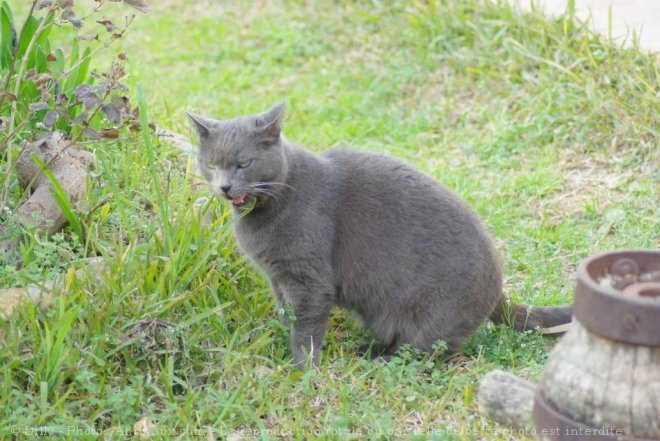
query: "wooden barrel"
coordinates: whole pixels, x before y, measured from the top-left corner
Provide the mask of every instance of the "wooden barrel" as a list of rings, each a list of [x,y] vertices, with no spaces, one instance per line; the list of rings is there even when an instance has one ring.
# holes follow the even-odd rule
[[[544,440],[660,440],[660,251],[640,251],[609,252],[586,260],[579,266],[574,312],[575,324],[550,353],[535,399],[534,417],[538,438]]]

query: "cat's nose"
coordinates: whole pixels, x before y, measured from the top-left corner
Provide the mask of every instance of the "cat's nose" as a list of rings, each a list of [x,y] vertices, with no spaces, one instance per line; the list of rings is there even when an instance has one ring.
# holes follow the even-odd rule
[[[228,194],[231,188],[231,185],[225,185],[220,187],[223,192],[223,193]]]

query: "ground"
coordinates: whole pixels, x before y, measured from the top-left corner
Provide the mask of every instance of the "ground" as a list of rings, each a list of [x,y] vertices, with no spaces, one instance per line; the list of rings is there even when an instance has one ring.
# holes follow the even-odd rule
[[[158,127],[194,136],[184,110],[221,118],[262,111],[286,98],[285,136],[317,152],[339,144],[397,155],[449,186],[472,204],[496,239],[505,264],[505,293],[515,301],[538,305],[565,304],[573,300],[575,267],[586,257],[605,250],[660,247],[658,57],[632,48],[618,49],[565,17],[551,19],[476,0],[423,2],[396,1],[236,2],[153,0],[151,13],[138,16],[126,38],[97,63],[104,64],[122,50],[129,57],[130,90],[143,93],[143,108]],[[28,305],[0,324],[5,335],[0,354],[4,374],[0,383],[0,434],[20,428],[46,426],[73,439],[78,437],[67,428],[121,435],[146,416],[164,438],[177,433],[182,439],[231,435],[236,439],[422,439],[457,440],[528,439],[479,417],[474,400],[481,376],[497,367],[537,381],[554,340],[487,324],[464,345],[463,355],[444,365],[437,357],[408,350],[388,364],[370,362],[354,353],[370,337],[352,317],[338,310],[332,317],[320,367],[302,372],[291,367],[287,330],[280,323],[262,276],[235,251],[227,204],[203,198],[210,194],[194,180],[188,155],[149,136],[90,146],[98,158],[85,205],[97,209],[86,216],[86,241],[81,244],[70,230],[46,238],[29,238],[24,245],[22,266],[0,265],[0,284],[6,286],[66,277],[66,289],[55,294],[49,310]],[[72,275],[88,255],[105,256],[110,268],[97,280],[79,280]]]
[[[660,21],[660,9],[643,0],[577,0],[573,2],[576,17],[589,23],[592,29],[618,43],[622,43],[631,47],[636,41],[642,49],[656,52],[660,50],[660,29],[657,25]],[[569,5],[569,0],[511,0],[511,4],[516,4],[527,10],[531,10],[533,6],[552,16],[559,16],[564,13]]]

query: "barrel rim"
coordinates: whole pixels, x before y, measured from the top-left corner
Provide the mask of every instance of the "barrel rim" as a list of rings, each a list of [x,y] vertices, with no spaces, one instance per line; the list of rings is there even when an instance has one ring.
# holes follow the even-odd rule
[[[629,258],[639,263],[642,268],[652,268],[649,270],[660,270],[660,250],[622,250],[602,253],[586,259],[579,265],[577,272],[577,282],[574,306],[574,317],[587,329],[606,338],[629,343],[648,346],[660,346],[660,301],[645,299],[623,295],[613,287],[600,285],[596,279],[596,274],[607,268],[620,259]]]

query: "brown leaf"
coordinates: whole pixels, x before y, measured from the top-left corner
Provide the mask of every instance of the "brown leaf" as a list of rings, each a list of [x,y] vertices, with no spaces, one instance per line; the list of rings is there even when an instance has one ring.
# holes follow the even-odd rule
[[[76,116],[72,122],[73,126],[74,125],[81,123],[87,119],[88,117],[88,113],[86,112],[82,112]]]
[[[48,89],[46,89],[40,88],[41,92],[42,92],[41,97],[41,101],[47,102],[50,100],[51,96],[51,95]]]
[[[118,96],[114,94],[111,98],[111,102],[113,107],[119,112],[122,112],[124,108],[124,102],[123,97]]]
[[[97,132],[89,127],[85,127],[82,132],[85,137],[91,140],[99,140],[102,138],[101,137],[98,132]]]
[[[127,57],[125,53],[124,52],[120,52],[117,56],[119,59],[123,61],[127,59]]]
[[[128,97],[122,96],[113,95],[111,99],[112,106],[118,113],[122,115],[126,115],[130,114],[130,103]]]
[[[94,93],[91,93],[87,95],[82,99],[85,109],[90,109],[98,106],[102,104],[102,102],[100,98]]]
[[[121,117],[119,112],[110,104],[106,104],[102,106],[102,110],[108,120],[118,125],[119,124],[121,123]]]
[[[121,64],[117,63],[113,63],[112,66],[112,78],[117,79],[119,79],[125,76],[125,72],[124,68]]]
[[[30,103],[28,108],[32,111],[36,111],[45,110],[50,108],[49,104],[45,102],[38,102],[34,103]]]
[[[35,86],[38,86],[43,84],[51,80],[52,78],[51,74],[46,73],[43,73],[39,74],[31,80],[34,82]]]
[[[125,3],[133,7],[141,12],[146,13],[150,11],[150,10],[147,4],[142,0],[124,0]]]
[[[113,87],[112,83],[106,80],[103,81],[95,85],[95,92],[100,95],[104,95],[110,91]]]
[[[47,55],[47,60],[48,62],[52,62],[57,60],[57,56],[53,53],[52,52]]]
[[[115,139],[119,138],[119,130],[115,128],[103,128],[105,129],[101,129],[101,137],[111,139]]]
[[[99,20],[96,22],[104,26],[107,32],[111,32],[117,29],[117,28],[111,21],[107,19],[102,19],[104,20]]]
[[[56,105],[62,104],[69,101],[69,97],[64,93],[61,93],[57,95],[55,102]]]
[[[45,0],[36,5],[36,10],[38,11],[45,8],[52,6],[52,1],[50,0]]]
[[[61,14],[61,19],[66,21],[70,21],[71,19],[75,19],[75,14],[71,8],[63,8],[63,12]]]
[[[98,40],[98,34],[89,34],[87,35],[78,35],[76,38],[79,40],[89,41]]]
[[[44,126],[48,129],[50,129],[54,126],[57,121],[59,117],[59,114],[55,111],[49,111],[45,116],[43,122]]]
[[[93,91],[90,85],[86,84],[80,84],[74,91],[74,95],[79,99],[81,99],[90,94],[94,92]]]
[[[75,16],[75,14],[73,11],[73,0],[60,0],[59,3],[62,10],[61,17],[62,21],[68,21],[75,27],[73,28],[79,29],[83,27],[83,22]]]
[[[2,94],[4,96],[9,100],[12,101],[16,101],[17,99],[16,95],[7,91],[3,91]]]
[[[71,119],[69,113],[67,109],[63,108],[57,108],[56,110],[60,117],[60,118],[64,119],[69,125]]]
[[[102,74],[103,77],[116,81],[125,76],[125,71],[123,67],[120,63],[113,62],[112,65],[111,69],[109,71]]]

